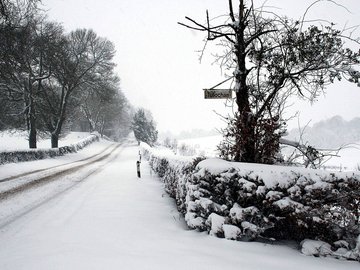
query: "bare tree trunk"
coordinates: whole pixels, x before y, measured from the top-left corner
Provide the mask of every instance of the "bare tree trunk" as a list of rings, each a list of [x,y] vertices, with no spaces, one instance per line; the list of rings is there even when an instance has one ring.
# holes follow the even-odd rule
[[[37,149],[37,135],[36,124],[36,120],[34,115],[35,111],[34,107],[30,108],[30,122],[29,139],[29,148],[35,149],[36,147]]]
[[[59,134],[55,133],[51,133],[51,147],[54,148],[58,148],[58,144]]]
[[[36,114],[35,108],[32,83],[30,79],[29,80],[29,101],[28,118],[29,124],[28,122],[29,132],[29,148],[33,149],[36,148],[37,148],[37,138],[36,121],[36,117],[35,112]]]
[[[56,122],[54,130],[51,133],[51,147],[54,148],[58,148],[58,140],[61,132],[62,126],[65,120],[65,116],[67,107],[68,100],[70,92],[70,91],[63,88],[62,90],[61,101],[61,105],[59,109],[59,117],[57,121]]]
[[[38,85],[37,86],[37,93],[39,93],[41,89],[41,85],[44,78],[42,78],[43,74],[43,55],[42,50],[40,54],[39,70],[39,74],[37,79],[33,80],[29,77],[28,83],[29,85],[29,128],[29,147],[32,148],[37,148],[37,128],[36,121],[37,123],[36,114],[36,106],[34,98],[36,93],[34,93],[33,83],[37,81]]]
[[[237,60],[237,70],[235,71],[236,93],[236,102],[238,107],[239,117],[238,130],[240,139],[243,143],[239,144],[244,147],[237,147],[235,157],[235,161],[250,162],[255,162],[256,155],[255,151],[255,127],[254,122],[255,120],[252,114],[249,103],[249,89],[247,83],[247,79],[248,71],[246,67],[246,45],[244,32],[246,28],[245,7],[244,0],[240,0],[239,9],[239,26],[236,35],[235,52]],[[232,11],[231,0],[229,3],[231,13]]]
[[[62,127],[63,124],[65,120],[64,114],[66,113],[63,110],[59,119],[56,124],[56,128],[51,132],[51,147],[54,148],[58,148],[58,142]],[[65,110],[65,106],[63,109]]]

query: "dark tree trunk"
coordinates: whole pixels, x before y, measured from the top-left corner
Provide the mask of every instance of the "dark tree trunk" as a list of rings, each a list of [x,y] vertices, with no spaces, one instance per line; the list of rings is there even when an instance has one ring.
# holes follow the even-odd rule
[[[255,143],[256,145],[255,134],[255,125],[256,127],[255,119],[251,115],[246,112],[242,112],[239,116],[237,126],[239,134],[238,133],[239,141],[237,142],[238,146],[236,149],[236,153],[234,159],[236,161],[253,163],[256,162],[256,150]]]
[[[59,136],[61,133],[62,126],[65,120],[65,116],[68,98],[69,96],[69,92],[64,93],[64,88],[63,90],[61,100],[61,106],[59,112],[59,117],[56,122],[55,126],[51,133],[51,147],[54,148],[58,148],[58,144]]]
[[[35,123],[36,123],[34,117],[30,117],[30,122],[29,139],[29,148],[33,149],[37,148],[37,133]]]
[[[51,136],[51,147],[54,148],[58,148],[58,146],[59,134],[56,133],[52,133]]]
[[[35,113],[36,115],[34,99],[33,94],[33,90],[31,81],[29,79],[29,101],[28,118],[29,138],[29,148],[33,149],[36,148],[37,148],[37,137],[36,122],[36,118]]]
[[[237,125],[239,138],[241,140],[240,147],[236,147],[236,152],[234,157],[235,161],[248,162],[252,163],[256,161],[255,136],[255,120],[250,108],[249,99],[249,89],[247,83],[247,79],[248,71],[246,67],[246,52],[247,48],[245,38],[246,20],[244,17],[244,12],[245,8],[243,0],[241,0],[239,7],[239,26],[236,35],[237,42],[235,45],[235,52],[237,60],[237,65],[238,69],[235,74],[235,79],[238,86],[236,90],[236,101],[238,108],[239,115],[237,121],[240,121]]]

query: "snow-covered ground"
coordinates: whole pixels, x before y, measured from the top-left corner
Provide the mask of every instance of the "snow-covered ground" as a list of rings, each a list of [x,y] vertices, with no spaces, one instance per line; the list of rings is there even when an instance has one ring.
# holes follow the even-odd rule
[[[214,157],[218,155],[217,150],[217,146],[221,141],[223,136],[219,135],[212,135],[214,136],[209,136],[196,138],[182,139],[178,141],[178,146],[180,146],[183,144],[187,145],[195,150],[197,155],[202,155],[210,157]]]
[[[356,142],[356,143],[350,145],[339,151],[338,156],[334,157],[333,157],[327,161],[324,165],[331,169],[334,169],[344,171],[360,170],[360,142]]]
[[[328,158],[324,165],[328,169],[338,171],[349,171],[360,170],[360,142],[356,142],[345,147],[338,152],[336,156]],[[223,136],[220,135],[216,136],[212,136],[196,138],[186,139],[179,140],[178,145],[180,146],[184,144],[194,149],[197,155],[203,155],[209,157],[216,157],[218,154],[217,150],[217,146],[221,141]],[[290,148],[290,153],[292,150]]]
[[[103,150],[108,147],[113,143],[105,140],[101,140],[100,142],[96,142],[91,145],[91,147],[86,147],[80,151],[76,153],[71,153],[64,156],[59,156],[55,158],[51,158],[43,160],[31,161],[24,162],[20,163],[10,163],[0,166],[1,170],[0,171],[0,177],[1,179],[28,172],[35,170],[38,170],[46,168],[53,167],[70,163],[85,159]]]
[[[0,226],[0,270],[31,269],[87,269],[182,269],[258,269],[276,270],[287,269],[298,270],[307,269],[346,270],[359,269],[359,263],[328,258],[316,258],[302,255],[297,249],[288,246],[257,243],[236,242],[212,237],[207,234],[188,230],[182,217],[178,214],[173,200],[165,194],[162,182],[152,174],[146,162],[141,163],[142,179],[137,179],[135,165],[139,150],[136,143],[128,143],[114,152],[113,160],[95,173],[80,181],[65,192],[52,196],[36,207],[19,216],[10,223]],[[55,164],[59,158],[69,162],[77,156],[80,160],[85,152],[96,153],[104,142],[100,142],[89,146],[78,153],[54,159]],[[0,166],[1,177],[5,166],[9,174],[29,170],[31,166],[22,170],[29,162],[17,164],[10,168],[5,165]],[[21,195],[25,201],[28,196],[44,196],[44,189],[36,190]],[[49,160],[41,160],[32,165],[32,169],[49,166]],[[45,191],[56,194],[57,184]],[[6,201],[0,201],[0,212],[4,206]],[[14,199],[12,204],[18,203]]]
[[[29,148],[28,143],[27,136],[27,132],[23,131],[13,130],[15,131],[6,131],[0,132],[0,151],[22,150],[26,150]],[[69,145],[77,142],[89,136],[89,133],[85,132],[71,132],[59,140],[59,147]],[[38,138],[37,147],[40,148],[51,148],[51,138]]]

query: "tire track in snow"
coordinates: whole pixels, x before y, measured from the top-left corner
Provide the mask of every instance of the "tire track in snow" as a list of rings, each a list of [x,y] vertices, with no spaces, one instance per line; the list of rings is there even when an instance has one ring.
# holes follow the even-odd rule
[[[74,188],[85,180],[89,177],[103,170],[105,166],[117,158],[124,148],[124,145],[118,143],[111,151],[111,152],[95,160],[90,162],[65,171],[63,172],[69,172],[62,175],[57,173],[52,175],[54,179],[49,179],[45,182],[41,183],[36,183],[32,186],[12,194],[15,198],[17,195],[21,195],[21,191],[25,192],[28,191],[35,191],[36,187],[47,186],[44,184],[54,182],[59,179],[59,177],[66,175],[70,175],[74,173],[79,171],[88,166],[93,165],[98,162],[105,161],[105,162],[96,166],[90,166],[91,169],[84,172],[79,176],[75,176],[76,180],[69,181],[63,188],[50,192],[44,196],[29,203],[27,202],[21,204],[23,205],[18,205],[19,209],[7,216],[0,216],[0,230],[4,229],[7,226],[13,222],[45,204],[57,198],[68,191]],[[2,198],[0,198],[0,202],[11,198],[9,196]],[[123,148],[116,152],[120,147]]]
[[[8,197],[31,188],[41,185],[45,184],[51,181],[54,181],[60,178],[76,172],[80,170],[85,167],[93,165],[94,163],[102,161],[108,157],[116,150],[122,145],[120,144],[113,144],[106,148],[101,152],[89,158],[84,159],[80,161],[77,161],[40,170],[27,173],[24,175],[17,176],[12,178],[11,180],[19,179],[26,176],[34,175],[35,179],[31,180],[19,185],[4,191],[0,192],[0,202]],[[88,161],[86,160],[90,160],[90,161],[82,164],[63,169],[59,171],[48,174],[50,175],[36,177],[36,174],[41,172],[50,171],[55,168],[59,168],[75,164],[81,162]],[[103,154],[111,147],[113,147],[110,152]]]
[[[106,151],[111,147],[115,145],[113,144],[108,146],[107,147],[98,153],[92,156],[79,160],[62,164],[46,168],[33,171],[29,172],[23,173],[5,178],[4,179],[0,179],[0,183],[5,182],[16,179],[22,177],[27,176],[41,172],[43,172],[57,168],[63,167],[66,166],[77,163],[86,161],[100,155]]]

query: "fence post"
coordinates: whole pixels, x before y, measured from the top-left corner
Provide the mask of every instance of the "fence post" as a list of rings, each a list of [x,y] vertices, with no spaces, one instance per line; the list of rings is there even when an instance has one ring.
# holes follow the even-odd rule
[[[136,162],[137,168],[137,174],[138,178],[141,178],[140,167],[140,163],[142,162],[138,161]]]

